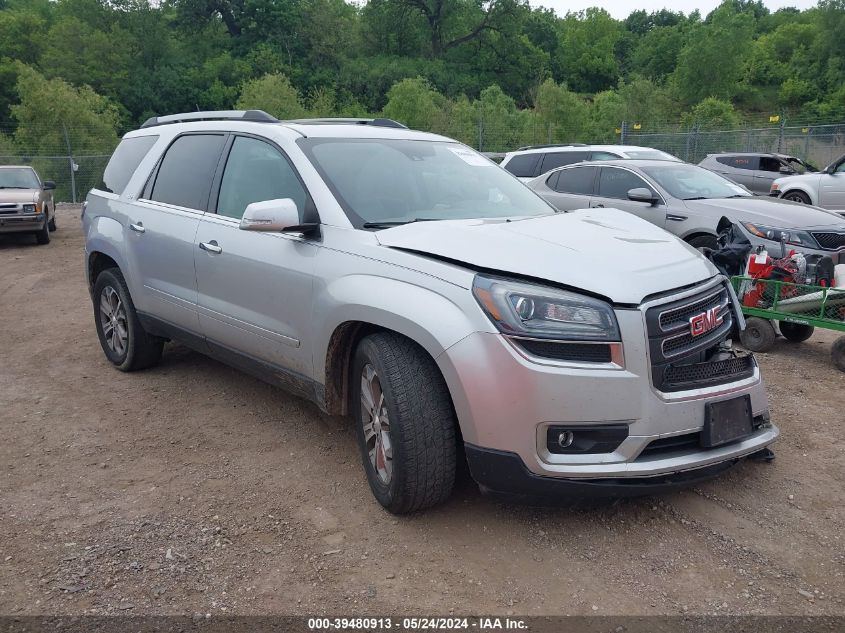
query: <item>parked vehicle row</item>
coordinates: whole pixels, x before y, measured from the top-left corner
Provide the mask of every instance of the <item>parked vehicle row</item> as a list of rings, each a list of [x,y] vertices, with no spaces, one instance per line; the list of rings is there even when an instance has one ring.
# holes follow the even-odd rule
[[[835,262],[845,262],[845,219],[835,213],[819,208],[752,194],[745,188],[707,169],[684,163],[628,159],[596,163],[582,163],[558,169],[530,181],[528,185],[560,210],[567,211],[589,207],[611,207],[631,213],[669,231],[697,248],[716,248],[717,224],[724,215],[738,225],[752,244],[762,244],[774,255],[780,256],[783,246],[808,254],[830,255]]]
[[[51,181],[42,181],[34,169],[28,166],[0,166],[0,234],[17,233],[29,233],[34,235],[38,244],[46,244],[50,242],[50,232],[56,231],[55,206],[52,193],[56,185]]]
[[[644,494],[712,477],[771,444],[780,432],[770,421],[765,389],[754,356],[731,346],[742,317],[726,279],[694,249],[662,229],[668,205],[714,185],[686,164],[662,161],[617,161],[559,169],[542,181],[580,176],[586,208],[564,214],[482,155],[448,138],[409,130],[391,120],[278,121],[261,111],[182,114],[154,119],[124,137],[106,169],[103,185],[90,193],[82,216],[86,242],[85,264],[98,336],[106,358],[124,372],[149,367],[159,360],[165,340],[176,340],[311,400],[328,413],[353,417],[363,465],[373,494],[389,511],[400,513],[430,507],[450,496],[459,455],[465,454],[472,475],[482,489],[523,496]],[[590,206],[595,193],[608,194],[608,206],[631,200],[656,217]],[[677,171],[651,173],[661,165]]]

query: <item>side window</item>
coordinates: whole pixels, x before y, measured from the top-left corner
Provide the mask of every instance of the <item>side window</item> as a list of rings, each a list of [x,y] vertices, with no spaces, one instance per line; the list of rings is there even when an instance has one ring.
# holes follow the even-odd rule
[[[728,165],[737,169],[750,170],[755,170],[758,168],[759,160],[757,157],[747,156],[735,156],[733,157],[729,157]]]
[[[548,176],[545,181],[546,185],[549,189],[556,190],[560,171],[555,171]]]
[[[111,157],[103,175],[102,190],[121,195],[138,166],[158,139],[158,135],[123,138],[117,147]]]
[[[559,176],[555,188],[557,192],[585,195],[592,195],[597,167],[593,167],[585,166],[565,169],[558,172]]]
[[[598,196],[602,197],[618,199],[627,199],[628,191],[635,188],[644,188],[648,189],[654,193],[654,190],[641,178],[635,174],[627,170],[608,167],[603,167],[599,179]]]
[[[590,152],[582,151],[567,151],[563,152],[551,152],[544,155],[541,168],[539,173],[545,173],[555,168],[587,160]]]
[[[541,154],[536,153],[513,156],[508,163],[504,165],[504,169],[517,177],[534,177],[539,159]]]
[[[277,199],[290,198],[295,202],[302,219],[307,195],[288,160],[273,146],[263,141],[248,137],[236,137],[227,160],[220,186],[217,209],[219,215],[237,219],[241,218],[247,206],[251,203]]]
[[[779,159],[771,157],[761,157],[759,160],[759,170],[763,171],[772,172],[779,172],[781,168],[784,164]]]
[[[212,180],[225,139],[224,135],[200,134],[191,134],[177,138],[167,150],[161,162],[150,196],[151,200],[197,210],[205,210]]]
[[[590,160],[594,161],[613,160],[621,158],[619,155],[605,151],[593,151],[591,154]]]

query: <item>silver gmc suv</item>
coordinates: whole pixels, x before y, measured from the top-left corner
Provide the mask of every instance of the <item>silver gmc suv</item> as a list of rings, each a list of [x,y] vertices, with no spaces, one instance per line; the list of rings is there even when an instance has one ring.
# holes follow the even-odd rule
[[[430,507],[451,495],[458,460],[466,458],[471,474],[483,490],[525,497],[628,495],[659,491],[712,476],[774,442],[779,432],[769,421],[766,392],[753,356],[732,348],[731,337],[743,321],[726,280],[690,246],[644,220],[609,208],[560,213],[500,167],[460,143],[382,119],[279,121],[260,111],[189,113],[155,118],[123,138],[106,169],[102,187],[90,192],[83,214],[87,271],[100,343],[108,360],[124,372],[149,367],[159,360],[164,342],[173,339],[313,401],[326,413],[351,416],[372,493],[385,508],[399,514]]]

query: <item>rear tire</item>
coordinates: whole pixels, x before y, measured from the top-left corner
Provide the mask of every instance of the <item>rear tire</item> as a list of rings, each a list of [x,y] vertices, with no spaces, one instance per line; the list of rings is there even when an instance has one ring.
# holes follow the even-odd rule
[[[811,204],[811,201],[808,195],[800,191],[789,191],[782,196],[782,199],[799,203],[804,204]]]
[[[122,371],[133,371],[143,369],[154,365],[160,360],[164,342],[161,338],[148,334],[141,325],[123,276],[118,268],[108,268],[100,273],[95,282],[93,292],[93,302],[96,330],[103,350],[108,360]]]
[[[781,321],[779,327],[781,335],[790,342],[797,343],[803,342],[809,339],[814,333],[814,326]]]
[[[431,507],[443,502],[451,495],[455,479],[456,461],[456,420],[448,390],[442,375],[431,357],[419,346],[398,334],[383,332],[368,336],[361,341],[355,353],[351,377],[351,400],[358,442],[371,491],[382,506],[394,514],[405,514]]]
[[[766,352],[773,346],[776,338],[776,333],[771,321],[757,317],[751,317],[746,320],[746,327],[740,335],[740,339],[744,347],[754,352]]]
[[[831,357],[834,364],[839,370],[845,372],[845,335],[835,340],[831,347]]]
[[[44,224],[42,228],[35,232],[36,242],[40,245],[45,245],[50,243],[49,223],[45,218]]]
[[[715,236],[707,235],[692,238],[688,243],[695,248],[701,251],[703,249],[717,250],[718,248],[717,238]]]

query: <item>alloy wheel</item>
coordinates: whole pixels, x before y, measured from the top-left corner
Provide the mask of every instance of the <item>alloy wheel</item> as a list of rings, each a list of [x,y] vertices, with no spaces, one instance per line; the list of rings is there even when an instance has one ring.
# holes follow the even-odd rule
[[[390,433],[390,423],[385,398],[378,375],[372,365],[367,364],[362,368],[361,383],[361,399],[363,435],[370,462],[382,485],[389,485],[391,481],[393,472],[393,450]]]
[[[127,351],[128,338],[127,315],[123,304],[117,291],[112,286],[107,286],[102,289],[100,300],[100,322],[106,344],[116,354],[121,356]]]

